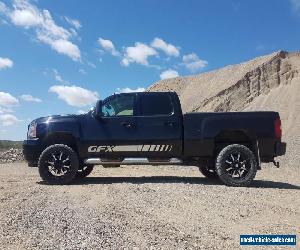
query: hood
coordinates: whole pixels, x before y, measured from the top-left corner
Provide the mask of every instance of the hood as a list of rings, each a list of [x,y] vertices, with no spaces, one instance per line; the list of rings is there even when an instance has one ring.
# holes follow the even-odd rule
[[[42,123],[46,123],[60,121],[65,121],[76,120],[81,117],[87,115],[85,114],[78,114],[80,115],[72,114],[69,114],[65,115],[54,115],[42,117],[36,119],[31,122]]]

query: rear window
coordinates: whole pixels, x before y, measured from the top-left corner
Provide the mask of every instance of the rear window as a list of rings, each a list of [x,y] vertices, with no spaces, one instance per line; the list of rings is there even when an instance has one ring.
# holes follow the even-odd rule
[[[147,95],[142,95],[140,99],[140,103],[141,115],[145,116],[164,115],[169,115],[173,113],[173,108],[171,99],[169,95],[159,94],[153,95],[149,95],[145,94]]]

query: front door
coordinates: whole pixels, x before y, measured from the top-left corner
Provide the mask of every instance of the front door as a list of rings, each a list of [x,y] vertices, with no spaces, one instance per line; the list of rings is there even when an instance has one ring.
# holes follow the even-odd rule
[[[122,94],[120,95],[113,95],[103,101],[102,108],[102,117],[98,117],[92,114],[86,117],[86,121],[82,124],[83,128],[82,127],[84,141],[81,143],[84,145],[81,149],[85,152],[81,152],[84,157],[103,157],[112,158],[110,157],[134,156],[136,152],[136,129],[137,131],[135,114],[136,110],[136,94]]]

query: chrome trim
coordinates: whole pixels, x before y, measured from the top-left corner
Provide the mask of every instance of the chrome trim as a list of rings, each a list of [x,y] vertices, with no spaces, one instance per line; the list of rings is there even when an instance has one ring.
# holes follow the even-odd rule
[[[147,158],[125,158],[121,161],[113,161],[103,160],[100,158],[89,158],[85,160],[84,159],[84,163],[90,165],[88,164],[95,165],[104,165],[111,164],[130,165],[134,165],[138,164],[143,165],[166,165],[181,164],[182,162],[182,160],[177,158],[172,158],[164,160],[152,160],[152,161]]]

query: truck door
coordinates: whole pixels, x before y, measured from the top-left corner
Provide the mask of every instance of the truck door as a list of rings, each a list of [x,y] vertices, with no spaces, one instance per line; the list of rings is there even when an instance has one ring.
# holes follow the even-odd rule
[[[87,116],[85,122],[83,122],[82,127],[83,139],[81,153],[84,157],[109,157],[134,156],[137,150],[136,141],[136,119],[135,115],[136,111],[136,94],[120,94],[111,96],[104,100],[102,104],[102,117],[97,117],[91,113],[91,115]]]
[[[138,147],[138,154],[144,157],[152,156],[153,157],[177,157],[181,156],[182,148],[182,114],[176,109],[177,103],[172,93],[151,93],[142,93],[138,94],[136,124],[136,140]]]

